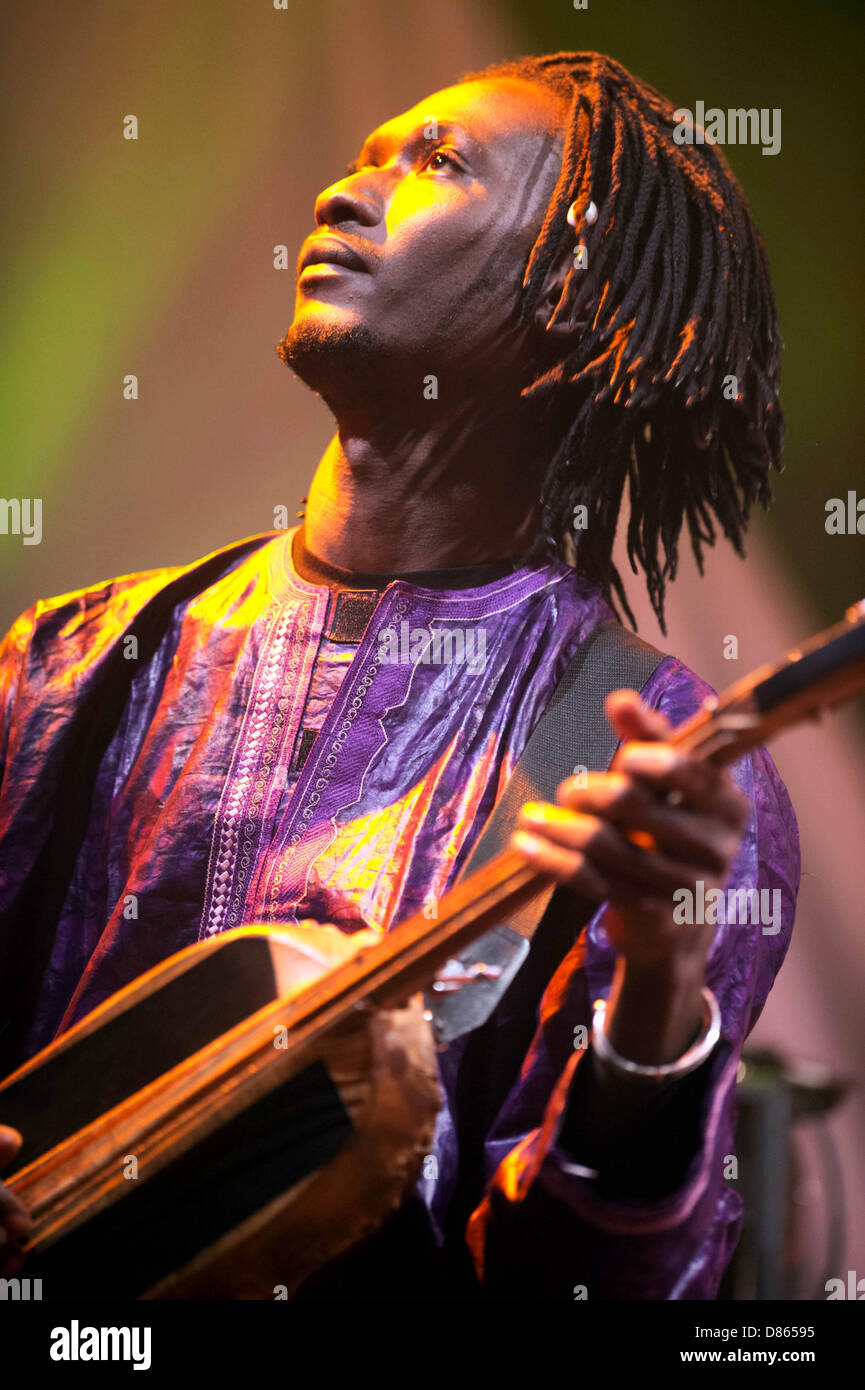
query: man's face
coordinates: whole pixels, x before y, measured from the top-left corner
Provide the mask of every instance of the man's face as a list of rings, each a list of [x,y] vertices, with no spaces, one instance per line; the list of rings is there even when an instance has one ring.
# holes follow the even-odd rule
[[[301,247],[294,319],[281,352],[296,372],[331,403],[373,383],[416,382],[419,398],[424,374],[470,380],[504,368],[524,351],[524,332],[513,329],[523,272],[559,171],[561,104],[554,93],[515,78],[496,78],[464,83],[442,90],[377,129],[365,142],[353,167],[316,199],[316,231]]]

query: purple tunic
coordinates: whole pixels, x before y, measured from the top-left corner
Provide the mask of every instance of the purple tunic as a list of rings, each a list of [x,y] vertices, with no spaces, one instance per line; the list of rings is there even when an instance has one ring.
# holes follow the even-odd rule
[[[0,1042],[5,1073],[132,979],[194,940],[244,924],[312,920],[384,930],[444,893],[455,879],[565,667],[587,633],[612,614],[599,593],[564,564],[529,565],[476,588],[441,591],[396,579],[384,589],[301,770],[296,755],[318,653],[327,637],[330,590],[302,580],[292,561],[289,532],[242,541],[190,566],[137,574],[36,604],[13,627],[0,650]],[[529,1055],[481,1141],[486,1175],[472,1201],[471,1245],[490,1285],[537,1287],[532,1242],[540,1242],[545,1284],[565,1297],[579,1283],[591,1297],[712,1298],[739,1227],[741,1199],[723,1180],[724,1155],[732,1152],[732,1101],[739,1049],[758,1016],[790,939],[799,873],[797,823],[769,754],[758,749],[733,768],[752,810],[729,886],[779,890],[778,930],[747,924],[717,927],[707,976],[722,1008],[723,1038],[707,1067],[699,1136],[681,1183],[659,1201],[612,1200],[556,1141],[581,1052],[573,1050],[574,1028],[590,1023],[591,1001],[609,992],[614,965],[601,907],[585,931],[560,941],[561,964],[540,1005],[526,994]],[[417,1188],[436,1241],[447,1237],[455,1187],[469,1160],[460,1148],[473,1101],[460,1084],[462,1040],[441,1057],[445,1097],[428,1174]],[[678,661],[667,657],[646,685],[642,697],[677,724],[694,711],[710,689]],[[492,1047],[483,1080],[496,1081],[499,1052]],[[511,1020],[496,1019],[502,1046]]]

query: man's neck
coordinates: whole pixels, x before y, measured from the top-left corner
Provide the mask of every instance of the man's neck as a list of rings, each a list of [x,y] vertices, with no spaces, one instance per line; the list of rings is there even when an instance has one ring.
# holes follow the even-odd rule
[[[309,550],[329,564],[345,570],[378,573],[428,571],[511,559],[528,551],[537,534],[539,478],[534,474],[531,458],[521,457],[515,431],[491,421],[483,431],[453,419],[447,426],[377,429],[364,422],[342,423],[320,461],[309,491],[304,532]],[[438,403],[428,402],[432,413]]]

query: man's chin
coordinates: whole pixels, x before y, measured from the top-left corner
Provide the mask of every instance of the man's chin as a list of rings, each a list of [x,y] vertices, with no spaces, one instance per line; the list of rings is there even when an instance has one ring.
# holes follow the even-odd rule
[[[322,306],[322,313],[305,311],[296,317],[284,339],[277,346],[278,355],[304,384],[321,396],[334,415],[353,408],[362,402],[365,407],[393,409],[400,393],[406,371],[406,355],[380,337],[369,325],[350,315]]]
[[[359,373],[382,357],[382,346],[367,326],[355,318],[325,311],[320,313],[305,312],[295,318],[285,337],[277,346],[277,353],[295,374],[314,390],[323,392],[327,380],[341,377],[347,367]]]

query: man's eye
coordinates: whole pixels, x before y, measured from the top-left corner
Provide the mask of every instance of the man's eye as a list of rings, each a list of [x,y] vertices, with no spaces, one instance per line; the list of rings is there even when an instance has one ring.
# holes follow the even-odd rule
[[[438,147],[429,154],[421,165],[422,169],[430,168],[434,170],[438,170],[447,165],[459,170],[463,167],[458,158],[446,148]],[[444,161],[439,164],[435,161]]]

